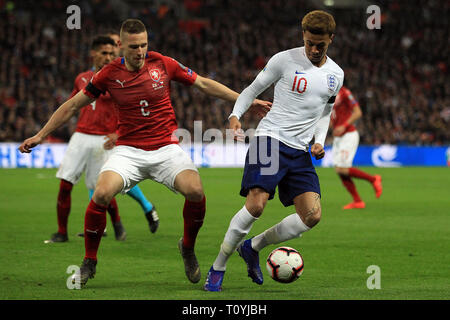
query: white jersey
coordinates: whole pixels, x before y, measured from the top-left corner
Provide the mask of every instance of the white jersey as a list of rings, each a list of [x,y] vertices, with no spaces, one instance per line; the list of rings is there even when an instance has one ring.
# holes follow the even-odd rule
[[[320,67],[314,66],[306,55],[304,47],[298,47],[278,53],[272,57],[250,86],[243,90],[235,104],[233,111],[230,116],[235,115],[239,119],[249,107],[255,98],[275,82],[274,97],[272,108],[260,122],[255,132],[255,136],[270,136],[293,148],[304,150],[308,150],[309,144],[313,138],[323,146],[325,141],[334,99],[342,86],[344,78],[344,72],[333,60],[327,57],[326,62]]]

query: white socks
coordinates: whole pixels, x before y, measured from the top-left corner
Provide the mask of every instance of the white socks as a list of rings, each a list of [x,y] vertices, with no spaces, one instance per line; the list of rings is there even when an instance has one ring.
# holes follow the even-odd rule
[[[237,212],[230,222],[230,224],[224,238],[218,255],[213,264],[214,271],[225,271],[227,261],[232,254],[241,243],[249,232],[253,224],[258,218],[253,217],[244,206],[241,210]],[[282,221],[258,235],[252,238],[252,247],[255,251],[259,251],[268,245],[272,244],[276,244],[299,237],[305,232],[310,230],[311,228],[305,225],[297,213],[293,213],[282,220]]]
[[[297,213],[294,213],[284,218],[281,222],[266,230],[262,233],[252,238],[252,247],[255,251],[259,251],[265,247],[270,244],[275,244],[296,238],[301,236],[301,234],[311,229],[311,228],[305,225]]]
[[[245,206],[235,214],[231,221],[221,246],[220,251],[213,265],[214,270],[219,271],[225,271],[226,265],[228,259],[249,232],[253,224],[258,218],[253,217],[248,211]]]

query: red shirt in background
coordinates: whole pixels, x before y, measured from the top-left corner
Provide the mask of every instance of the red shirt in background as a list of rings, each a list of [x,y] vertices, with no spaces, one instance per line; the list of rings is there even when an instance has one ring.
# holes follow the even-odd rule
[[[100,135],[106,135],[115,132],[117,128],[118,117],[117,113],[117,109],[109,93],[106,93],[99,96],[99,98],[91,104],[83,107],[80,112],[77,124],[76,131],[87,134]],[[83,90],[90,81],[94,74],[93,69],[79,74],[75,80],[74,88],[70,97],[72,97],[81,90]]]
[[[333,111],[331,117],[331,121],[333,128],[336,128],[337,126],[344,125],[350,117],[354,108],[360,105],[353,96],[350,90],[343,86],[336,97],[335,103],[333,107]],[[346,126],[346,129],[344,133],[349,132],[355,131],[356,127],[352,124]]]

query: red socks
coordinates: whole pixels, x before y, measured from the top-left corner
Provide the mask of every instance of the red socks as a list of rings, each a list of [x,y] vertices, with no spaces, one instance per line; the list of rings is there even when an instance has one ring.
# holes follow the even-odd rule
[[[183,246],[187,248],[194,248],[195,243],[197,235],[202,225],[205,216],[206,208],[206,198],[205,195],[200,202],[192,202],[186,199],[183,210],[184,226]]]
[[[373,176],[358,169],[353,167],[350,167],[352,168],[348,168],[349,172],[348,176],[343,175],[339,175],[342,181],[342,182],[350,194],[352,195],[354,202],[358,202],[362,200],[361,199],[356,189],[356,187],[354,183],[351,178],[356,178],[365,180],[371,183],[375,182],[375,176]]]
[[[71,193],[73,186],[73,184],[65,180],[61,179],[58,196],[57,201],[57,213],[58,229],[58,233],[63,234],[67,234],[67,229],[68,217],[70,213],[71,205]]]
[[[350,194],[352,195],[354,202],[358,202],[362,200],[361,199],[356,189],[356,187],[350,176],[339,175],[341,179],[343,184]]]
[[[115,198],[113,198],[110,203],[107,209],[108,212],[111,218],[111,220],[113,224],[120,221],[120,218],[118,206]]]
[[[353,177],[366,180],[372,183],[375,181],[375,177],[360,170],[352,167],[353,168],[349,168],[349,176],[352,177]]]
[[[108,207],[96,204],[92,199],[87,208],[85,216],[85,224],[84,228],[85,240],[85,258],[97,260],[97,253],[100,242],[106,226],[106,211]]]

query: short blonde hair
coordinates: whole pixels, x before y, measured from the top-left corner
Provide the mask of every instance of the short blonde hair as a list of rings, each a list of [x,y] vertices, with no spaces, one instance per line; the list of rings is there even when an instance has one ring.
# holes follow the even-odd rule
[[[324,11],[320,10],[314,10],[305,15],[302,21],[302,27],[303,31],[308,31],[314,34],[324,35],[325,34],[329,34],[330,36],[335,33],[336,24],[334,19],[332,15]]]

